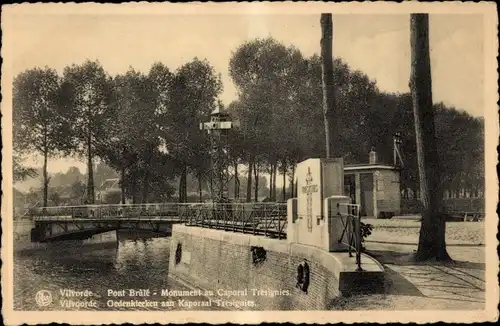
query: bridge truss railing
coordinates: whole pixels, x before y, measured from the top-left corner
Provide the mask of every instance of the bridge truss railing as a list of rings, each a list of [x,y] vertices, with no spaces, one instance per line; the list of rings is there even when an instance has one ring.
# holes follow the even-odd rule
[[[356,204],[338,203],[337,206],[338,214],[342,222],[343,227],[343,231],[338,241],[343,244],[347,246],[349,255],[349,257],[353,257],[353,250],[354,252],[358,271],[362,271],[361,264],[362,239],[360,215],[360,205]]]
[[[120,204],[98,205],[65,206],[45,207],[38,207],[30,210],[29,215],[37,219],[50,219],[51,217],[64,218],[91,218],[95,219],[124,218],[142,218],[147,219],[167,217],[174,218],[179,218],[179,205],[191,205],[189,204],[167,203],[165,204]]]
[[[186,211],[182,213],[188,217],[187,221],[187,225],[221,229],[229,231],[274,237],[281,239],[286,238],[287,215],[287,206],[283,203],[213,203],[208,210],[206,207],[196,205],[183,207]]]

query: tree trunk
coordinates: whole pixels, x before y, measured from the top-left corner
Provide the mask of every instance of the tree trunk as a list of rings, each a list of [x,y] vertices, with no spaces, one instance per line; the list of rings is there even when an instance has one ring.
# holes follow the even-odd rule
[[[184,162],[183,164],[179,186],[179,202],[183,203],[187,202],[187,166]]]
[[[181,203],[183,202],[183,196],[182,189],[183,181],[182,172],[181,175],[179,179],[178,197],[178,202]]]
[[[47,207],[48,203],[48,186],[49,182],[47,170],[48,160],[48,155],[47,150],[45,145],[44,155],[43,174],[43,207]]]
[[[273,186],[273,190],[272,201],[276,202],[277,198],[276,182],[277,178],[277,165],[278,167],[277,161],[276,161],[273,166],[273,181],[272,179]]]
[[[187,165],[184,165],[183,179],[183,192],[184,202],[186,203],[188,201],[187,194]]]
[[[121,170],[121,203],[124,204],[125,204],[125,167],[126,166],[122,165]]]
[[[299,195],[299,183],[297,182],[295,182],[295,173],[294,176],[294,185],[293,192],[295,193],[295,197],[298,197]]]
[[[148,203],[149,182],[149,170],[147,167],[144,173],[142,193],[142,203],[144,204]]]
[[[445,237],[445,218],[441,211],[442,205],[442,189],[440,183],[439,163],[435,137],[434,114],[432,99],[432,86],[429,47],[428,22],[428,14],[411,14],[411,36],[410,40],[411,46],[411,75],[410,86],[412,95],[415,127],[418,166],[420,181],[420,196],[422,204],[422,218],[418,248],[415,258],[420,261],[427,260],[451,260],[446,250]]]
[[[321,46],[322,70],[323,109],[324,115],[326,158],[335,157],[339,155],[339,142],[337,122],[335,106],[335,92],[334,87],[333,64],[332,44],[333,32],[332,14],[321,14],[320,22],[322,31]]]
[[[210,198],[214,199],[214,191],[213,178],[213,174],[211,171],[209,174],[209,184]]]
[[[131,176],[131,184],[132,200],[132,204],[137,204],[137,171],[134,170]]]
[[[90,131],[88,131],[88,141],[87,145],[88,149],[88,160],[87,164],[88,172],[87,193],[87,198],[88,204],[94,204],[95,202],[94,187],[93,172],[92,147],[91,143],[92,141],[92,136]]]
[[[250,158],[248,162],[248,166],[247,183],[247,189],[246,200],[247,202],[251,202],[251,198],[252,182],[252,172],[253,162],[253,158]]]
[[[273,172],[274,172],[273,168],[273,164],[271,164],[270,167],[270,180],[269,193],[269,197],[272,202],[273,198],[273,181],[272,183],[273,179]]]
[[[294,198],[296,194],[295,193],[295,185],[294,181],[295,173],[295,164],[292,164],[291,169],[292,169],[292,173],[289,179],[291,192],[291,197],[289,198]]]
[[[240,184],[238,170],[238,164],[239,163],[235,162],[234,167],[235,172],[234,173],[234,193],[234,197],[235,199],[239,199]]]
[[[199,170],[197,176],[198,182],[199,199],[200,204],[201,203],[203,202],[202,185],[202,174]]]
[[[146,168],[144,172],[143,187],[142,203],[148,203],[149,191],[149,179],[151,174],[150,172],[152,169],[152,165],[154,157],[153,150],[154,152],[154,146],[150,145],[147,153],[146,156],[145,164]]]
[[[148,203],[149,183],[149,174],[147,170],[143,179],[142,196],[141,203],[146,204]]]
[[[286,200],[286,171],[287,169],[286,162],[283,162],[282,167],[283,171],[282,176],[283,180],[282,191],[282,201],[285,202]]]
[[[255,160],[254,163],[254,178],[255,182],[254,187],[254,198],[255,202],[258,202],[258,197],[259,181],[258,164],[257,160]]]

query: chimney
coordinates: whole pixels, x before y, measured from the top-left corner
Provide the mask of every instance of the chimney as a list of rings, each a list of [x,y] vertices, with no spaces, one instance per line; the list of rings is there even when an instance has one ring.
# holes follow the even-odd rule
[[[377,154],[374,147],[372,147],[370,152],[369,155],[369,164],[376,164],[377,162]]]

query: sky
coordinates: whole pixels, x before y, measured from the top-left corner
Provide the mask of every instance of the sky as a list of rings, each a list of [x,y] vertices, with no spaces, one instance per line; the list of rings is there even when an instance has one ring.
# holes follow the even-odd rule
[[[145,15],[141,14],[133,15],[30,15],[22,14],[12,19],[10,28],[12,72],[14,76],[28,69],[38,66],[48,66],[55,69],[61,74],[64,67],[73,63],[80,64],[87,59],[100,61],[104,68],[112,75],[126,72],[130,67],[146,73],[154,62],[161,61],[173,71],[195,57],[208,60],[222,77],[224,89],[220,98],[226,105],[237,98],[236,90],[229,76],[228,65],[232,52],[245,42],[257,38],[272,37],[286,45],[294,45],[307,57],[319,52],[321,32],[318,15]],[[466,111],[474,116],[484,116],[484,36],[482,15],[464,14],[456,15],[437,14],[430,16],[430,44],[434,102],[443,102],[447,105]],[[340,57],[353,69],[362,71],[375,81],[380,90],[388,92],[408,92],[410,68],[409,16],[402,14],[372,15],[359,14],[333,14],[334,31],[333,52],[335,57]],[[50,160],[49,172],[65,171],[74,164],[85,172],[85,163],[70,159]],[[41,166],[41,159],[26,161],[30,166]]]

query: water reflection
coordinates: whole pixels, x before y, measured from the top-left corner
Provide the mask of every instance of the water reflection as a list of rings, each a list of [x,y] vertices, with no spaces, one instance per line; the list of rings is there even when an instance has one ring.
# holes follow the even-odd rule
[[[95,244],[83,244],[75,242],[56,243],[29,251],[16,251],[14,255],[14,310],[68,310],[61,307],[58,300],[69,299],[61,295],[60,290],[67,289],[84,291],[89,290],[97,294],[98,308],[84,308],[82,309],[115,310],[106,306],[107,290],[136,289],[150,289],[152,293],[158,289],[158,295],[147,300],[164,299],[159,296],[161,289],[174,289],[185,290],[184,286],[168,278],[168,270],[170,238],[146,238],[151,235],[119,233],[117,239],[105,243]],[[42,289],[51,291],[53,298],[53,303],[46,307],[39,307],[35,300],[36,293]],[[145,308],[149,310],[158,310],[179,309],[179,307],[162,307],[158,308]],[[115,308],[123,311],[128,308]],[[130,310],[139,310],[134,308]]]

